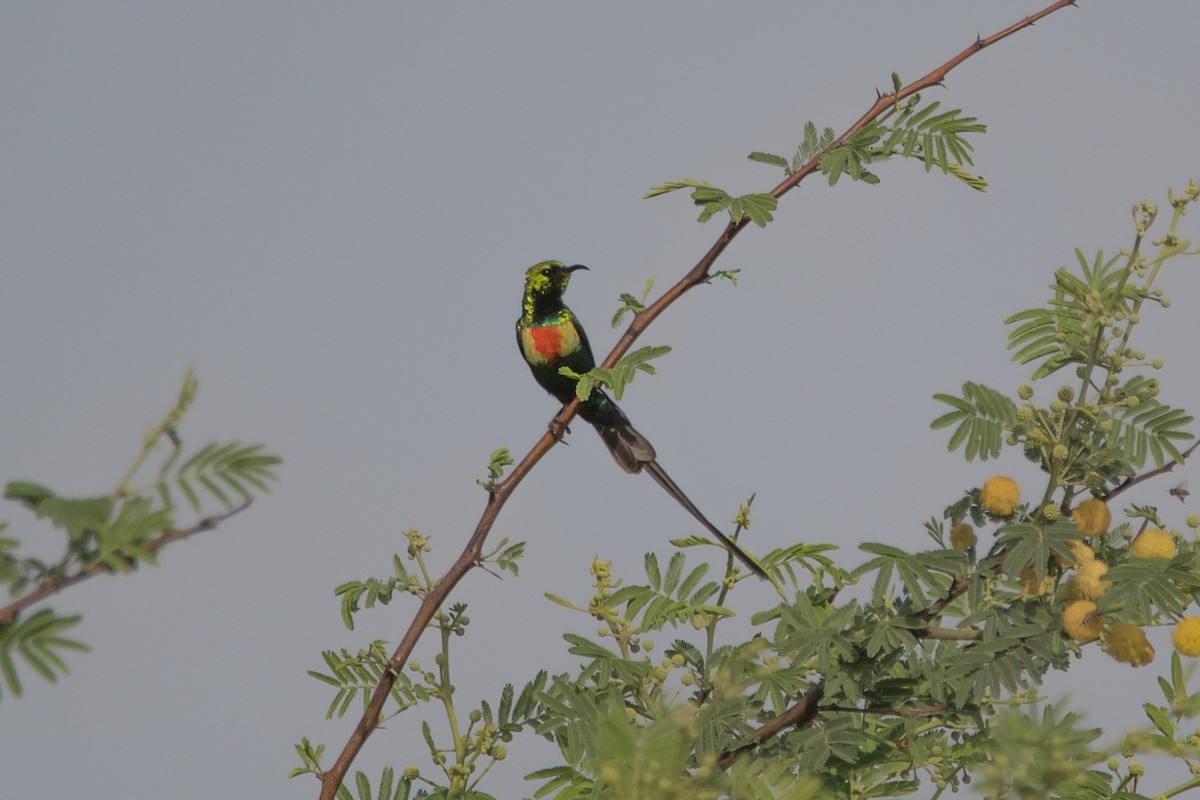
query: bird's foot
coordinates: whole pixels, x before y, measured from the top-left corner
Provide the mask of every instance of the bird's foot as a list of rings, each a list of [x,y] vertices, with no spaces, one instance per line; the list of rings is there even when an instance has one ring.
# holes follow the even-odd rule
[[[565,444],[564,435],[571,432],[567,424],[560,416],[556,415],[548,425],[549,432],[559,442]]]

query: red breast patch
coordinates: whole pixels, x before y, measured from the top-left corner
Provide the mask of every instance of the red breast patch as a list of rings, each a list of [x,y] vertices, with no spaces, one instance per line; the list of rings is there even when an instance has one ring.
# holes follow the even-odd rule
[[[537,354],[547,361],[555,359],[561,355],[561,351],[563,336],[562,330],[557,326],[532,327],[529,331],[529,338]]]

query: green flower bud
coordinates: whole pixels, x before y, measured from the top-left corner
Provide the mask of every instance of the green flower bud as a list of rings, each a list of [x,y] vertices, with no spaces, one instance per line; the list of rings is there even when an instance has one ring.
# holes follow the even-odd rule
[[[1023,383],[1018,386],[1017,391],[1018,397],[1022,400],[1028,400],[1032,398],[1034,393],[1032,387],[1027,384]]]
[[[1042,508],[1042,515],[1047,521],[1052,522],[1060,517],[1061,513],[1061,510],[1057,504],[1049,503]]]
[[[502,760],[507,756],[507,748],[503,745],[495,745],[492,749],[490,754],[496,761]]]
[[[482,717],[481,712],[477,709],[472,709],[468,715],[470,722],[474,723],[479,721]]]
[[[1150,361],[1152,368],[1157,369],[1161,369],[1164,363],[1162,358],[1155,358]]]
[[[1064,402],[1068,402],[1068,403],[1074,399],[1074,390],[1070,387],[1065,385],[1058,388],[1057,395],[1058,399]]]
[[[1068,448],[1062,444],[1056,444],[1052,450],[1052,457],[1057,460],[1065,460],[1069,454]]]
[[[1035,417],[1035,410],[1033,406],[1029,405],[1025,405],[1018,408],[1016,413],[1016,417],[1019,422],[1027,424],[1033,421]]]
[[[413,781],[420,777],[420,773],[419,768],[413,765],[409,765],[404,768],[403,773],[403,778],[408,781]]]
[[[1200,528],[1200,514],[1193,513],[1186,516],[1186,522],[1187,526],[1193,529]]]

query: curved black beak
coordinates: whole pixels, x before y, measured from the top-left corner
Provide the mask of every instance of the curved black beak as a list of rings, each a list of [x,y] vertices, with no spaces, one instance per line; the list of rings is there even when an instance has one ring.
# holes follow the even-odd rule
[[[565,271],[569,272],[573,272],[579,270],[586,270],[590,271],[588,267],[584,265],[580,264],[576,264],[571,266],[565,267]]]

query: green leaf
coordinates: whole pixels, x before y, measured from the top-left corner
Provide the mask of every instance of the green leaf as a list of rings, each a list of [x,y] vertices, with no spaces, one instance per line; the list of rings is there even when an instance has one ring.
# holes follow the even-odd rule
[[[994,389],[967,381],[963,386],[963,398],[946,394],[935,394],[934,399],[951,406],[954,410],[935,419],[930,425],[934,430],[956,425],[947,448],[952,452],[965,444],[965,454],[968,461],[973,461],[977,456],[983,460],[997,457],[1001,450],[1005,429],[1016,422],[1016,407],[1012,400]]]
[[[756,151],[749,154],[749,160],[774,166],[778,166],[790,174],[789,163],[787,159],[781,156],[773,154]]]
[[[267,452],[262,444],[245,445],[235,441],[220,445],[211,442],[172,470],[174,459],[168,461],[161,469],[156,483],[139,491],[156,491],[167,505],[174,505],[171,490],[177,488],[195,512],[201,512],[201,501],[197,486],[226,507],[234,505],[234,497],[243,502],[252,499],[251,487],[262,492],[269,491],[269,483],[276,480],[274,468],[283,462],[281,458]]]
[[[14,697],[21,697],[23,689],[14,656],[18,656],[31,669],[48,682],[55,683],[60,675],[65,675],[68,671],[67,665],[60,655],[60,651],[86,652],[91,649],[86,645],[63,635],[67,631],[77,626],[82,618],[78,615],[63,617],[57,616],[51,609],[44,609],[24,619],[19,618],[0,625],[0,679]]]
[[[38,519],[49,519],[53,525],[66,530],[72,543],[77,544],[96,535],[97,530],[106,524],[113,510],[113,500],[109,497],[99,497],[79,499],[60,498],[47,488],[30,482],[12,481],[6,487],[4,497],[18,502],[33,511]]]

